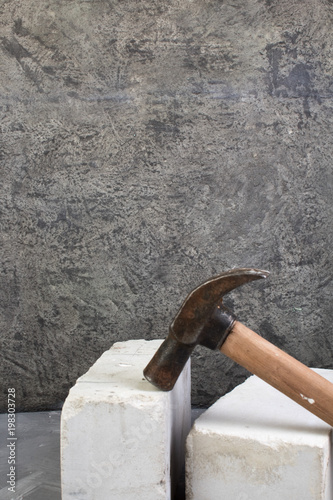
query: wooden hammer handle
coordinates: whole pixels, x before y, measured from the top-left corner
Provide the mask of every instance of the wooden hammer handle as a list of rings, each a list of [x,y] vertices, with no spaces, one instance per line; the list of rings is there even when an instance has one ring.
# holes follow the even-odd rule
[[[231,331],[220,349],[227,356],[280,391],[299,404],[329,424],[333,427],[333,384],[283,351],[264,339],[241,323],[236,321]]]

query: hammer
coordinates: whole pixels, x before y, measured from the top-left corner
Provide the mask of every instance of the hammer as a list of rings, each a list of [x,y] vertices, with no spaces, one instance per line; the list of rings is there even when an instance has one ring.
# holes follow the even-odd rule
[[[144,370],[144,375],[147,380],[163,391],[171,390],[195,347],[199,344],[213,350],[219,350],[252,373],[256,375],[329,424],[333,427],[333,384],[328,381],[236,320],[236,316],[223,305],[223,296],[240,285],[268,276],[269,272],[255,269],[241,268],[230,270],[210,279],[196,288],[187,296],[170,326],[168,335]]]

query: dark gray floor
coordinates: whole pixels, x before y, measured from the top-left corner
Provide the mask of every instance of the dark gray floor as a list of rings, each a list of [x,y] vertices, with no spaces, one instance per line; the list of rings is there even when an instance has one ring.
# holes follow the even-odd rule
[[[10,464],[8,464],[9,450],[7,444],[11,442],[8,435],[8,427],[7,414],[0,414],[0,434],[1,438],[0,451],[0,500],[61,500],[60,475],[60,423],[61,411],[52,411],[48,412],[24,413],[16,413],[16,435],[15,448],[16,484],[15,493],[9,493],[7,483]],[[202,413],[202,409],[192,409],[192,422]],[[181,492],[177,500],[181,500],[182,496]]]
[[[0,453],[0,500],[61,500],[60,477],[60,421],[61,411],[51,411],[49,412],[23,413],[16,414],[16,443],[15,448],[16,484],[15,493],[9,492],[7,483],[10,464],[8,464],[9,450],[7,444],[11,442],[8,436],[7,414],[0,414],[0,434],[1,438]]]

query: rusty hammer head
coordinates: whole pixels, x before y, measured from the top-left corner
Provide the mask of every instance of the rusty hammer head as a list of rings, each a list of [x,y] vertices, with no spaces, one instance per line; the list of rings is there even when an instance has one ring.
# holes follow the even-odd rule
[[[146,379],[161,390],[168,391],[172,389],[194,348],[199,344],[214,350],[220,348],[232,328],[233,324],[236,319],[234,315],[224,307],[222,300],[224,295],[239,286],[248,282],[269,276],[268,272],[255,269],[240,268],[225,272],[207,281],[192,291],[186,298],[170,326],[168,335],[143,372]]]

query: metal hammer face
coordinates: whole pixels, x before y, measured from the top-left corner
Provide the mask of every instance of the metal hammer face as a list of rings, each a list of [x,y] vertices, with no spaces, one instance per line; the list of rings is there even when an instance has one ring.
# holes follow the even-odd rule
[[[213,350],[219,349],[231,330],[236,319],[234,315],[223,306],[223,296],[240,285],[262,278],[267,278],[269,272],[255,269],[241,268],[225,272],[207,281],[195,289],[187,296],[170,326],[168,335],[143,372],[146,379],[161,390],[168,391],[172,389],[192,352],[197,345],[202,345]]]

